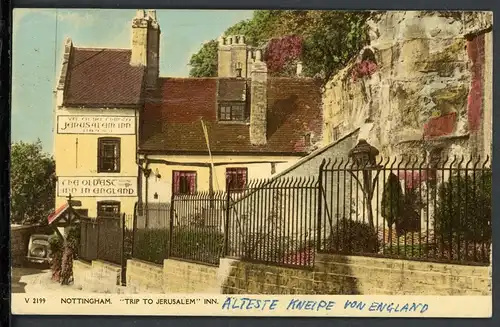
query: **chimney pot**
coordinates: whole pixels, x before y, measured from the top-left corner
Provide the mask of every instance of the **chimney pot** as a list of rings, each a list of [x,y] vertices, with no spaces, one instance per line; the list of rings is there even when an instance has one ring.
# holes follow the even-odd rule
[[[157,19],[156,14],[156,10],[148,10],[148,17],[152,18],[152,20],[156,21]]]
[[[136,15],[135,18],[140,19],[145,18],[145,10],[143,9],[139,9],[136,11]]]
[[[260,62],[262,61],[262,51],[259,49],[257,49],[255,53],[255,61]]]

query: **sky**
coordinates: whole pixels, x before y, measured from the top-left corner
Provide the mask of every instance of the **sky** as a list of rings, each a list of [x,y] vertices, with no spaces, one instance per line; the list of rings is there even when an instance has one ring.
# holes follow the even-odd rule
[[[70,36],[75,47],[96,47],[131,48],[131,22],[136,10],[112,10],[98,9],[94,10],[76,9],[69,10],[55,9],[15,9],[13,20],[12,71],[12,86],[11,141],[33,142],[40,138],[45,152],[52,153],[53,135],[53,122],[52,115],[55,104],[54,90],[60,73],[65,38]],[[240,21],[251,17],[253,11],[193,10],[157,10],[157,18],[161,28],[160,69],[160,76],[186,77],[189,72],[188,62],[192,54],[196,53],[204,42],[218,37],[230,26]]]

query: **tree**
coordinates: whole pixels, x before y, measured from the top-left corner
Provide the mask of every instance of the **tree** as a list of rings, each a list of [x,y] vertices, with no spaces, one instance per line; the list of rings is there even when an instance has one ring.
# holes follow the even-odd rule
[[[51,156],[43,152],[40,140],[33,143],[16,142],[11,147],[10,184],[11,182],[11,222],[25,224],[42,223],[46,222],[46,218],[54,208],[55,188],[55,162]]]
[[[369,12],[355,11],[315,11],[293,10],[256,10],[251,19],[238,22],[226,30],[224,35],[245,35],[247,45],[265,47],[270,56],[266,56],[266,61],[270,59],[274,66],[280,67],[283,71],[270,71],[276,75],[292,75],[296,71],[289,66],[299,59],[303,62],[305,76],[320,78],[326,83],[337,71],[345,66],[351,58],[358,54],[361,49],[368,41],[366,21],[370,14]],[[206,51],[205,46],[196,54],[191,59],[196,65],[201,58],[203,63],[214,63],[215,67],[211,70],[198,69],[190,76],[215,76],[217,61],[217,45],[215,42],[213,52]],[[300,48],[301,50],[300,56],[295,52]],[[290,53],[285,50],[288,46]]]
[[[213,77],[217,76],[217,53],[218,43],[215,39],[205,43],[199,51],[191,57],[189,64],[191,67],[189,75],[192,77]]]

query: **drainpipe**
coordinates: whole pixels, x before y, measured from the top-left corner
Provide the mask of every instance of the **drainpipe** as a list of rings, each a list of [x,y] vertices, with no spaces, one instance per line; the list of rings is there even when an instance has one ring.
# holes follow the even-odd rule
[[[144,163],[143,172],[145,179],[145,227],[148,227],[148,192],[149,184],[148,182],[151,171],[148,167],[149,164],[148,159],[146,154],[144,158]]]

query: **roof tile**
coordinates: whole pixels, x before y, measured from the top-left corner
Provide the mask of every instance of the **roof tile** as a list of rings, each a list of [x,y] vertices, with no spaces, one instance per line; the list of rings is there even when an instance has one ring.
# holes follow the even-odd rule
[[[121,49],[73,48],[70,58],[63,102],[64,106],[87,106],[91,107],[100,106],[135,106],[141,104],[142,92],[142,87],[145,71],[144,67],[132,66],[130,64],[131,50]]]
[[[313,139],[318,139],[321,133],[321,96],[319,83],[313,79],[299,78],[268,78],[267,144],[262,146],[255,146],[250,143],[249,136],[249,123],[231,124],[217,122],[216,110],[217,98],[217,78],[160,78],[161,96],[161,103],[146,103],[144,112],[142,116],[142,129],[140,151],[179,152],[206,152],[207,148],[201,123],[201,118],[206,123],[212,152],[278,153],[301,154],[308,151],[309,145],[304,144],[305,134],[310,133]]]

